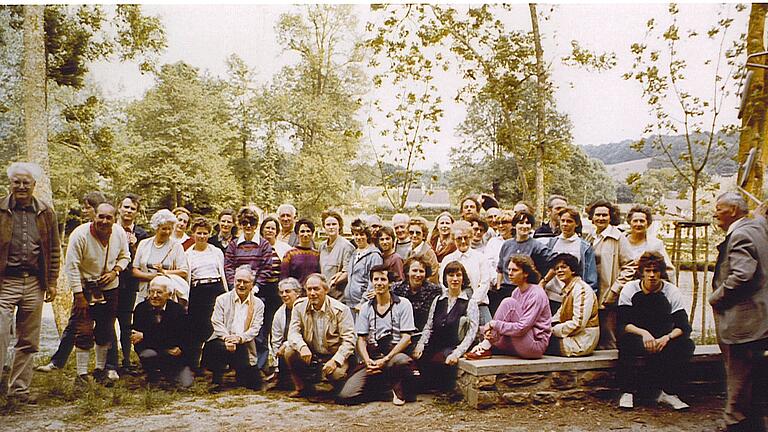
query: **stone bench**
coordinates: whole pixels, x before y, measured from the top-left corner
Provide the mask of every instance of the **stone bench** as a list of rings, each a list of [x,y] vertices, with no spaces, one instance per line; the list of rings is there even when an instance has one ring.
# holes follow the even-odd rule
[[[590,396],[604,397],[613,395],[616,390],[614,386],[614,370],[618,360],[618,350],[600,350],[587,357],[567,357],[545,356],[540,359],[528,360],[510,356],[494,356],[489,359],[471,361],[464,359],[459,360],[457,386],[469,405],[475,408],[483,408],[495,405],[506,404],[548,403],[559,400],[580,399]],[[718,345],[701,345],[696,347],[692,361],[694,373],[691,383],[695,385],[710,385],[722,382],[721,354]],[[722,386],[716,385],[717,390]]]

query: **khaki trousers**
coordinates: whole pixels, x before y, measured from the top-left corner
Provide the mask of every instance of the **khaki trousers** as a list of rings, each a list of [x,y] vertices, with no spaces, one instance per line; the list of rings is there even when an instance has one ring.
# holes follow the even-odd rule
[[[33,372],[33,355],[39,350],[42,310],[44,292],[36,276],[22,277],[5,276],[0,286],[0,367],[6,364],[6,356],[11,339],[12,323],[15,308],[16,310],[16,332],[17,340],[14,351],[14,357],[8,379],[9,386],[7,390],[9,395],[28,394]]]

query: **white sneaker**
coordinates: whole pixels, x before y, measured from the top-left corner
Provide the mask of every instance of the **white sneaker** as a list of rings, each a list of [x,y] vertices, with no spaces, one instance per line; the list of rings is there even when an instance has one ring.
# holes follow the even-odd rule
[[[667,394],[662,390],[656,401],[660,404],[666,405],[676,410],[688,409],[690,406],[686,403],[681,400],[675,395],[671,395]]]
[[[405,404],[405,400],[399,398],[395,391],[393,389],[393,397],[392,401],[394,405],[398,406],[402,406]]]
[[[60,369],[52,363],[49,363],[45,365],[37,366],[35,369],[35,371],[47,373],[56,370]]]
[[[119,374],[114,370],[108,370],[107,373],[107,378],[112,381],[116,381],[119,380]]]
[[[619,405],[620,408],[626,409],[630,409],[634,408],[633,398],[633,394],[631,393],[623,393],[620,398]]]

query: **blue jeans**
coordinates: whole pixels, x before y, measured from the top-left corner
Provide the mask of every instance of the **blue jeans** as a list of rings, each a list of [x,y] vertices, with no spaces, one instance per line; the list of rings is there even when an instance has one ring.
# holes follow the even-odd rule
[[[75,319],[73,315],[70,315],[67,325],[62,333],[59,345],[56,351],[51,358],[50,362],[55,366],[60,369],[65,366],[74,347],[75,329]]]

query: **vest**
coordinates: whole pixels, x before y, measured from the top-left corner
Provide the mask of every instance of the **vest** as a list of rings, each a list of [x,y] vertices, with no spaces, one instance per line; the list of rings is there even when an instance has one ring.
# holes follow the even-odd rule
[[[436,351],[448,348],[455,348],[460,342],[458,336],[459,325],[461,317],[466,315],[468,307],[468,300],[458,298],[450,312],[447,311],[448,303],[448,298],[446,297],[439,300],[436,305],[432,325],[432,333],[430,337],[429,345],[430,351]]]

